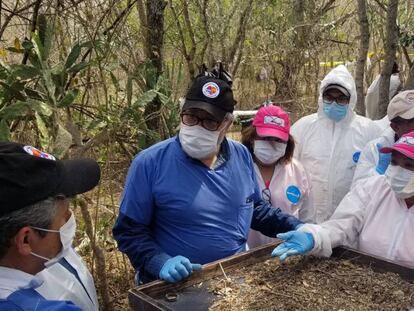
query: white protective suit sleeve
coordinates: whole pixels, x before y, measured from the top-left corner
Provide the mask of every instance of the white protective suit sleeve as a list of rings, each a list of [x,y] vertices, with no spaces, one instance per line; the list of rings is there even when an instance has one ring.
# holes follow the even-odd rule
[[[377,118],[377,104],[379,100],[379,83],[380,75],[378,75],[371,84],[367,90],[366,97],[365,95],[366,116],[372,120],[376,120]]]
[[[390,147],[394,142],[395,132],[389,127],[380,137],[369,142],[362,151],[356,167],[356,168],[352,184],[352,187],[359,182],[359,181],[372,176],[378,175],[376,168],[378,164],[379,158],[379,153],[377,147],[377,143],[385,147]]]
[[[380,75],[378,75],[369,87],[367,91],[365,99],[366,111],[366,116],[373,120],[377,120],[383,117],[379,115],[378,107],[379,97]],[[395,96],[399,89],[401,84],[398,74],[393,74],[390,78],[389,97],[389,101]]]
[[[332,216],[329,220],[319,225],[310,224],[306,224],[300,227],[297,231],[304,231],[312,234],[315,244],[313,250],[308,254],[319,256],[329,257],[332,253],[332,249],[338,246],[344,246],[356,248],[357,240],[360,232],[364,224],[364,220],[366,215],[366,207],[369,202],[369,196],[363,187],[363,183],[359,183],[359,185],[352,190],[345,196]]]
[[[381,129],[382,132],[386,130],[390,126],[390,122],[387,114],[385,117],[379,120],[372,121]]]

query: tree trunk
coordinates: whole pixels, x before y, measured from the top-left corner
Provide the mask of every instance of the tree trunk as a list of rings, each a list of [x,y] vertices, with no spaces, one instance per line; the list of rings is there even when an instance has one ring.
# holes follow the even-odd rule
[[[384,65],[381,72],[380,87],[379,92],[379,100],[378,107],[379,117],[382,118],[386,115],[389,101],[389,96],[390,78],[395,60],[396,51],[398,42],[398,27],[396,22],[398,13],[398,0],[389,0],[388,4],[387,13],[387,26],[386,30],[385,53],[385,60]]]
[[[162,73],[163,61],[162,53],[164,40],[164,10],[167,3],[163,0],[146,0],[147,33],[146,36],[145,52],[146,56],[152,65],[154,72],[148,72],[149,76],[155,73],[155,79],[154,77],[147,79],[147,85],[148,89],[153,89]],[[158,95],[153,101],[147,104],[144,112],[144,116],[147,128],[149,129],[146,139],[146,144],[151,145],[157,141],[157,137],[154,137],[153,133],[159,133],[160,123],[159,111],[161,107],[161,102]]]
[[[366,7],[366,0],[358,0],[358,19],[360,32],[359,53],[356,68],[355,80],[356,86],[357,95],[356,112],[361,115],[365,116],[364,90],[364,77],[367,54],[369,49],[369,38],[370,40],[369,25]]]
[[[403,90],[414,90],[414,64],[412,64],[409,72],[409,76],[404,86]]]
[[[241,60],[241,54],[244,47],[244,43],[247,29],[253,8],[254,2],[255,1],[249,0],[246,7],[242,13],[240,19],[237,34],[232,45],[229,50],[227,57],[224,58],[225,62],[228,67],[228,69],[233,76],[235,75]]]

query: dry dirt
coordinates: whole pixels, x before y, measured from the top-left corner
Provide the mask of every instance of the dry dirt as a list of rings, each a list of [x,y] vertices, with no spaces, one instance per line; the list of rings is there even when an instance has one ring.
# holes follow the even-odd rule
[[[209,288],[220,297],[210,309],[211,311],[274,310],[310,310],[314,311],[325,310],[361,311],[368,310],[409,310],[414,307],[414,284],[401,279],[399,275],[391,273],[376,273],[371,268],[357,265],[348,260],[330,259],[321,259],[310,257],[288,259],[286,263],[281,263],[275,259],[244,268],[232,274],[228,275],[229,279],[222,277],[214,281]]]

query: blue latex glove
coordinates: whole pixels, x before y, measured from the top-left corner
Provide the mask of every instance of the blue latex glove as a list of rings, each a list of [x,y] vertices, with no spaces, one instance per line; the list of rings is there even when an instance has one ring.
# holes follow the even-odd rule
[[[378,163],[376,169],[376,170],[380,175],[384,175],[391,161],[391,153],[381,153],[380,150],[383,146],[381,144],[377,144],[376,146],[378,151],[379,157]]]
[[[176,256],[167,260],[164,264],[159,274],[159,278],[166,281],[171,283],[175,283],[180,281],[187,277],[194,271],[201,270],[202,266],[199,264],[192,264],[186,257],[180,256]]]
[[[302,255],[308,252],[313,249],[314,245],[314,240],[312,234],[306,232],[296,231],[289,231],[289,232],[278,234],[277,237],[278,238],[285,241],[278,245],[273,251],[271,255],[273,257],[278,256],[281,261],[285,260],[287,257],[297,255]]]

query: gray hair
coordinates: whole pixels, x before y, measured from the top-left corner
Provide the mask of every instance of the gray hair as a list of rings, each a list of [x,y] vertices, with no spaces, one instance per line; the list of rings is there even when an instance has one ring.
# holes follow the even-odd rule
[[[20,229],[26,226],[31,226],[48,229],[51,225],[56,215],[58,209],[57,198],[49,198],[47,199],[0,217],[0,259],[6,255],[8,249],[11,245],[11,241]],[[48,233],[38,230],[39,235],[43,237]]]

